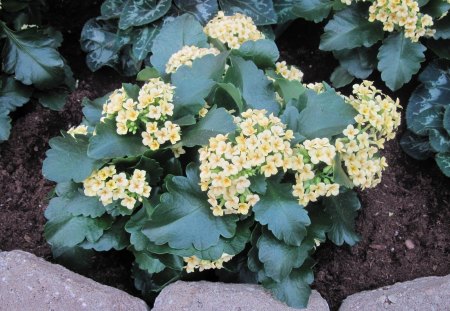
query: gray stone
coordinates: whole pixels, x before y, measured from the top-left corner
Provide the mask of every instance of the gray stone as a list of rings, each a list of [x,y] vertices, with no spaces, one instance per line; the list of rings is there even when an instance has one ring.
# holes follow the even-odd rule
[[[0,310],[16,311],[46,311],[53,310],[57,311],[88,310],[102,311],[121,310],[150,310],[145,302],[122,291],[108,286],[102,285],[90,279],[74,273],[59,265],[50,263],[29,253],[15,250],[10,252],[0,252]]]
[[[439,311],[450,310],[450,275],[442,277],[428,277],[420,278],[410,281],[399,283],[374,290],[361,292],[347,297],[342,304],[339,311],[353,311],[357,310],[372,311],[384,310],[393,311]]]
[[[279,301],[273,298],[270,293],[258,285],[248,284],[239,284],[215,283],[203,281],[199,282],[188,282],[179,281],[168,286],[160,293],[155,302],[153,311],[287,311],[298,310],[287,306]],[[308,308],[302,310],[311,311],[329,311],[328,305],[317,291],[313,291],[309,301]]]

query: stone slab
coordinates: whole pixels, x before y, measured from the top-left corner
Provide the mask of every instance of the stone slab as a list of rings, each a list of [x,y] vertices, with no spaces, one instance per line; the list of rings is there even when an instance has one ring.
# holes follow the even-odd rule
[[[178,281],[164,288],[156,299],[154,306],[153,311],[289,311],[298,310],[287,306],[279,301],[273,298],[270,293],[258,285],[248,284],[239,284],[215,283],[203,281],[199,282],[188,282]],[[302,309],[308,311],[329,311],[328,305],[317,291],[313,291],[307,309]]]
[[[56,310],[73,311],[78,310],[113,311],[132,310],[141,311],[150,310],[145,302],[122,291],[96,282],[73,272],[59,265],[50,263],[32,254],[16,250],[8,252],[0,252],[0,310],[16,311],[43,311]]]
[[[347,297],[342,304],[339,311],[354,311],[358,310],[371,311],[441,311],[446,311],[450,310],[450,275],[442,277],[428,277],[420,278],[410,281],[399,283],[374,290],[361,292]]]

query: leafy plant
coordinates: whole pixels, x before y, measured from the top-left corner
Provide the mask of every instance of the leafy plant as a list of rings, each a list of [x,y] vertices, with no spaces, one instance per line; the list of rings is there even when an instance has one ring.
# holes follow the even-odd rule
[[[419,79],[422,83],[416,89],[410,97],[406,112],[407,130],[401,140],[401,146],[406,153],[417,160],[424,160],[433,157],[441,170],[446,176],[450,177],[450,104],[449,100],[450,96],[450,68],[447,61],[441,60],[431,64],[420,74]]]
[[[85,102],[83,124],[52,139],[43,166],[43,176],[58,183],[46,212],[45,235],[56,256],[82,256],[84,250],[106,251],[127,249],[135,255],[133,273],[136,287],[146,294],[159,291],[171,282],[202,270],[223,268],[238,278],[240,270],[246,270],[254,282],[261,283],[279,299],[294,307],[306,307],[313,275],[311,256],[317,246],[328,238],[339,246],[345,243],[352,245],[358,241],[353,222],[361,205],[352,187],[373,187],[379,183],[387,163],[378,153],[385,140],[392,139],[400,121],[399,104],[383,94],[368,81],[354,86],[353,97],[342,96],[325,83],[306,85],[301,83],[302,72],[278,60],[279,54],[276,44],[257,29],[250,18],[242,15],[226,16],[221,12],[204,27],[191,15],[185,14],[164,23],[152,46],[151,66],[138,73],[139,84],[127,84],[101,99]],[[226,25],[234,25],[232,33]]]
[[[8,139],[11,127],[9,113],[29,102],[32,97],[37,98],[42,105],[54,110],[61,110],[65,102],[66,97],[70,89],[74,88],[74,82],[71,71],[63,58],[56,49],[62,44],[62,34],[50,27],[44,27],[41,23],[41,13],[45,8],[45,2],[41,2],[22,0],[3,1],[0,11],[0,43],[2,47],[2,73],[0,77],[0,142]]]

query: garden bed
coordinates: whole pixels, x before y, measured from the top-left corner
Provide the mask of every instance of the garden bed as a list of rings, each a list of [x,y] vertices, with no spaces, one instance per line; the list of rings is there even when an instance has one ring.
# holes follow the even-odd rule
[[[320,246],[316,254],[315,281],[313,285],[329,303],[332,309],[336,309],[344,298],[353,293],[423,276],[450,274],[450,180],[441,173],[433,161],[419,162],[408,157],[400,148],[399,140],[405,124],[395,140],[390,142],[384,152],[390,166],[384,174],[382,183],[375,188],[360,192],[362,207],[357,220],[357,231],[361,236],[361,241],[354,247],[336,247],[331,242]],[[0,203],[0,250],[23,249],[51,261],[51,251],[43,236],[44,213],[53,184],[42,177],[41,170],[49,139],[59,134],[60,130],[79,124],[81,120],[81,102],[84,97],[93,99],[117,88],[124,79],[110,69],[103,69],[95,73],[89,71],[84,62],[84,56],[79,47],[79,34],[84,23],[89,17],[98,15],[100,5],[95,3],[78,11],[77,16],[72,16],[74,11],[55,5],[48,16],[58,16],[53,24],[65,29],[62,53],[68,60],[79,82],[78,87],[70,96],[62,112],[49,111],[36,103],[24,106],[13,114],[13,126],[10,139],[0,146],[0,192],[2,196]],[[278,41],[282,58],[299,67],[304,73],[305,83],[326,80],[337,64],[331,54],[318,51],[319,37],[323,25],[300,21],[293,23]],[[93,268],[82,270],[83,274],[105,284],[120,288],[138,296],[129,275],[132,257],[127,251],[98,254]],[[416,85],[412,82],[395,95],[405,107],[410,94]],[[379,74],[374,74],[370,79],[379,80]]]

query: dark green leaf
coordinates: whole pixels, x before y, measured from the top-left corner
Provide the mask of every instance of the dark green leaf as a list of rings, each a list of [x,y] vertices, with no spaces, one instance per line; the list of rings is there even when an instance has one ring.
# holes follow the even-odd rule
[[[443,18],[434,22],[436,23],[433,25],[433,29],[436,29],[434,36],[435,39],[450,39],[450,15],[449,17],[448,15]],[[448,9],[450,9],[450,5],[448,2],[447,5]]]
[[[284,104],[287,104],[291,99],[298,100],[300,96],[301,96],[305,93],[306,89],[302,84],[302,83],[296,80],[289,80],[282,78],[276,78],[274,83],[276,88],[278,92],[281,96],[283,98]]]
[[[64,61],[58,51],[52,46],[54,41],[53,39],[47,36],[40,30],[33,28],[16,32],[11,31],[7,26],[0,21],[0,28],[3,28],[3,32],[6,36],[6,40],[2,51],[3,59],[3,69],[5,73],[13,74],[16,79],[27,85],[33,85],[40,89],[48,89],[57,86],[63,81],[65,76],[64,67]]]
[[[309,216],[311,220],[311,225],[307,227],[307,236],[303,242],[305,245],[309,245],[313,246],[318,242],[316,241],[325,242],[326,240],[326,233],[330,230],[331,226],[331,221],[329,216],[324,210],[323,206],[318,203],[315,204],[313,203],[308,205],[308,210]]]
[[[329,137],[341,133],[349,124],[353,124],[356,112],[349,103],[348,105],[334,90],[330,89],[322,93],[318,94],[313,91],[308,91],[308,99],[306,107],[300,112],[299,121],[299,133],[307,138],[312,139],[318,137]]]
[[[450,177],[450,153],[438,153],[436,156],[436,162],[438,165],[441,171],[448,177]]]
[[[286,278],[291,272],[293,268],[299,268],[304,262],[308,256],[308,254],[313,245],[308,245],[298,244],[298,246],[287,245],[273,236],[269,231],[263,229],[263,233],[257,243],[259,259],[263,264],[266,275],[276,281],[279,282]]]
[[[369,47],[371,46],[383,38],[384,33],[380,23],[372,23],[368,21],[366,8],[361,6],[351,6],[342,11],[336,13],[324,28],[325,30],[324,34],[321,36],[320,49],[326,51],[349,49],[362,46]]]
[[[429,129],[430,144],[434,151],[443,153],[450,152],[450,137],[447,132],[443,129]]]
[[[206,115],[195,124],[183,130],[183,134],[182,139],[183,146],[189,147],[200,146],[208,144],[210,138],[216,136],[220,134],[227,134],[236,131],[236,126],[231,115],[223,108],[218,108],[212,107]]]
[[[209,20],[213,18],[219,10],[217,0],[174,0],[175,5],[184,12],[192,14],[203,24],[206,24]]]
[[[233,50],[234,54],[238,55],[247,60],[252,60],[259,68],[273,67],[275,63],[278,59],[280,55],[277,47],[274,41],[266,39],[261,40],[253,41],[247,41],[242,44],[237,50]]]
[[[131,98],[135,101],[139,100],[138,99],[140,88],[138,85],[129,83],[123,83],[122,86],[125,91],[126,95],[130,98]]]
[[[97,124],[96,129],[96,135],[91,137],[88,149],[88,156],[96,159],[100,159],[121,157],[128,156],[135,156],[143,154],[148,148],[143,145],[141,137],[130,135],[119,135],[116,131],[116,121],[111,119],[106,119],[105,121]]]
[[[173,176],[166,179],[166,185],[168,192],[161,195],[161,202],[152,214],[152,218],[143,229],[143,233],[152,241],[159,245],[168,243],[171,248],[182,249],[193,247],[199,250],[204,250],[218,243],[220,236],[227,238],[233,237],[235,233],[237,216],[233,215],[220,217],[213,216],[207,198],[206,193],[201,191],[199,184],[199,175],[198,168],[191,164],[186,169],[187,177],[177,176]]]
[[[333,178],[334,182],[339,184],[340,185],[348,188],[351,189],[355,186],[354,185],[353,183],[345,172],[342,167],[342,163],[341,158],[339,153],[335,156],[335,161],[333,165]]]
[[[224,11],[226,15],[232,15],[236,13],[241,13],[250,17],[251,17],[256,25],[260,25],[277,24],[277,17],[271,0],[219,0],[220,7]]]
[[[448,40],[433,40],[431,39],[427,41],[427,47],[433,51],[438,57],[443,59],[450,60],[450,44],[448,44]]]
[[[328,0],[304,0],[302,1],[295,1],[296,3],[293,9],[293,13],[296,17],[300,17],[310,21],[313,21],[317,23],[325,19],[329,14],[332,8],[333,2]]]
[[[101,6],[101,12],[102,18],[107,18],[105,19],[114,18],[119,18],[123,10],[124,6],[127,1],[128,0],[105,0]]]
[[[137,75],[136,81],[147,81],[153,78],[157,78],[161,76],[160,75],[158,71],[154,68],[150,67],[146,67],[140,71]]]
[[[433,19],[434,20],[440,17],[444,14],[448,12],[450,8],[450,3],[447,2],[442,0],[430,0],[422,9],[421,7],[421,12],[425,14],[429,14]]]
[[[62,110],[66,102],[67,94],[68,96],[68,91],[64,89],[56,89],[46,92],[42,92],[37,95],[40,104],[44,106],[53,110],[60,111]]]
[[[248,178],[251,184],[250,187],[249,187],[252,192],[255,192],[259,194],[265,194],[267,190],[267,184],[266,179],[264,175],[257,174]]]
[[[146,171],[146,179],[149,184],[149,185],[153,186],[157,185],[160,180],[160,179],[163,174],[163,170],[159,163],[155,160],[147,157],[146,156],[142,156],[138,163],[132,168],[134,169],[138,169]]]
[[[160,291],[169,284],[174,282],[182,276],[180,271],[167,268],[161,272],[154,274],[150,274],[143,270],[139,269],[137,265],[133,265],[133,269],[132,269],[135,287],[141,291],[143,295],[147,295],[151,292],[158,292]]]
[[[278,24],[282,24],[288,22],[297,18],[298,16],[295,15],[294,12],[295,5],[301,5],[302,1],[300,0],[274,0],[273,3],[274,9],[277,15],[277,22]]]
[[[149,252],[145,251],[133,251],[135,258],[136,263],[138,264],[139,268],[148,272],[149,273],[158,273],[164,270],[166,267],[158,258]]]
[[[82,109],[84,117],[91,126],[95,127],[100,121],[102,114],[103,105],[105,104],[110,94],[109,93],[104,96],[93,100],[89,100],[88,98],[83,98],[82,103],[83,109]]]
[[[263,71],[258,69],[254,63],[250,61],[247,61],[239,57],[231,56],[231,65],[226,74],[225,79],[226,83],[232,83],[239,88],[245,101],[247,107],[254,109],[265,109],[270,113],[278,114],[279,108],[279,104],[276,102],[274,90],[272,84],[265,75]]]
[[[443,125],[449,135],[450,135],[450,105],[447,105],[447,107],[445,109],[443,120]]]
[[[159,33],[155,38],[153,42],[152,51],[153,54],[150,59],[152,64],[161,74],[165,74],[165,66],[171,55],[180,50],[184,45],[194,45],[200,47],[207,47],[207,38],[200,23],[191,15],[185,14],[176,18],[172,21],[165,23]]]
[[[57,191],[59,196],[54,198],[50,201],[48,209],[48,213],[57,208],[63,209],[68,213],[74,216],[84,216],[89,217],[96,218],[102,215],[106,212],[105,208],[101,202],[100,202],[98,197],[88,197],[83,194],[76,184],[70,182],[70,185],[73,185],[62,194],[60,189]],[[58,184],[58,186],[61,187],[62,183]],[[50,215],[49,217],[55,217]]]
[[[219,107],[223,107],[231,109],[237,108],[241,113],[244,109],[244,105],[242,97],[240,90],[235,87],[232,83],[217,83],[218,89],[217,87],[214,99],[214,104],[218,105]],[[231,102],[235,105],[230,104]]]
[[[339,194],[338,196],[326,197],[322,200],[326,211],[330,217],[332,225],[330,230],[327,234],[330,240],[337,245],[342,245],[344,242],[350,245],[353,245],[360,240],[354,229],[355,225],[355,219],[357,215],[357,210],[360,210],[361,205],[355,191],[348,191]]]
[[[150,242],[150,240],[143,234],[141,229],[144,225],[150,218],[149,214],[150,208],[144,205],[140,210],[130,217],[129,221],[125,224],[125,229],[130,235],[130,242],[133,247],[136,251],[141,251],[145,249]]]
[[[87,178],[91,174],[93,170],[100,168],[105,162],[88,157],[87,153],[89,142],[88,136],[78,135],[75,138],[68,134],[63,135],[65,136],[52,138],[49,142],[51,148],[46,153],[46,158],[43,163],[43,167],[42,172],[44,177],[55,182],[63,182],[73,180],[76,182],[80,182]]]
[[[378,69],[381,73],[381,77],[382,79],[390,89],[394,91],[398,89],[404,84],[410,81],[411,77],[420,70],[420,63],[424,61],[425,57],[424,53],[427,48],[419,42],[414,43],[409,39],[404,37],[403,31],[389,35],[384,41],[379,50],[377,57],[379,61],[378,65]]]
[[[330,77],[330,81],[335,88],[340,88],[345,86],[351,83],[354,79],[354,78],[344,67],[340,66],[337,66],[333,72]]]
[[[401,139],[400,144],[402,148],[407,154],[415,159],[420,160],[424,160],[432,156],[433,154],[430,143],[428,137],[419,136],[407,130]]]
[[[314,277],[311,265],[307,265],[300,268],[292,270],[288,277],[284,278],[281,282],[277,282],[270,280],[263,281],[263,286],[271,291],[274,296],[291,307],[298,308],[306,308],[308,303],[311,290],[309,285],[313,282]]]
[[[9,113],[10,112],[0,110],[0,142],[8,139],[8,136],[9,138],[11,127],[11,123],[10,125],[11,120],[8,115]]]
[[[376,65],[376,55],[374,54],[372,49],[364,48],[355,48],[357,49],[334,51],[333,53],[335,57],[339,60],[341,66],[347,70],[349,74],[359,79],[366,79],[373,71]]]
[[[145,27],[140,29],[133,43],[132,51],[137,60],[144,60],[151,51],[153,41],[159,32],[159,27]]]
[[[3,76],[1,77],[0,92],[0,112],[6,112],[8,113],[13,111],[17,108],[22,106],[27,103],[30,99],[32,92],[33,92],[31,88],[22,84],[11,77]]]
[[[119,26],[120,29],[126,29],[132,26],[140,26],[148,24],[162,17],[167,13],[171,6],[171,0],[149,0],[145,1],[139,0],[127,0],[124,6],[120,15]]]
[[[88,249],[93,249],[97,251],[108,251],[113,249],[116,250],[121,250],[127,247],[129,244],[128,236],[124,230],[124,226],[127,219],[126,218],[122,218],[117,221],[107,230],[103,234],[98,240],[94,242],[86,241],[81,244],[81,247]]]
[[[205,103],[204,99],[208,96],[219,78],[222,76],[225,66],[227,55],[226,53],[222,53],[216,56],[210,54],[194,61],[192,67],[184,66],[180,67],[176,72],[172,74],[172,83],[175,87],[174,102],[174,116],[175,118],[183,116],[187,114],[197,114],[204,105]]]
[[[267,181],[268,186],[265,194],[260,196],[260,200],[253,208],[256,220],[263,225],[267,225],[270,230],[278,239],[283,240],[286,244],[299,246],[306,235],[306,227],[310,224],[310,220],[305,209],[299,205],[297,200],[292,194],[292,188],[291,184],[281,184],[269,181]]]

